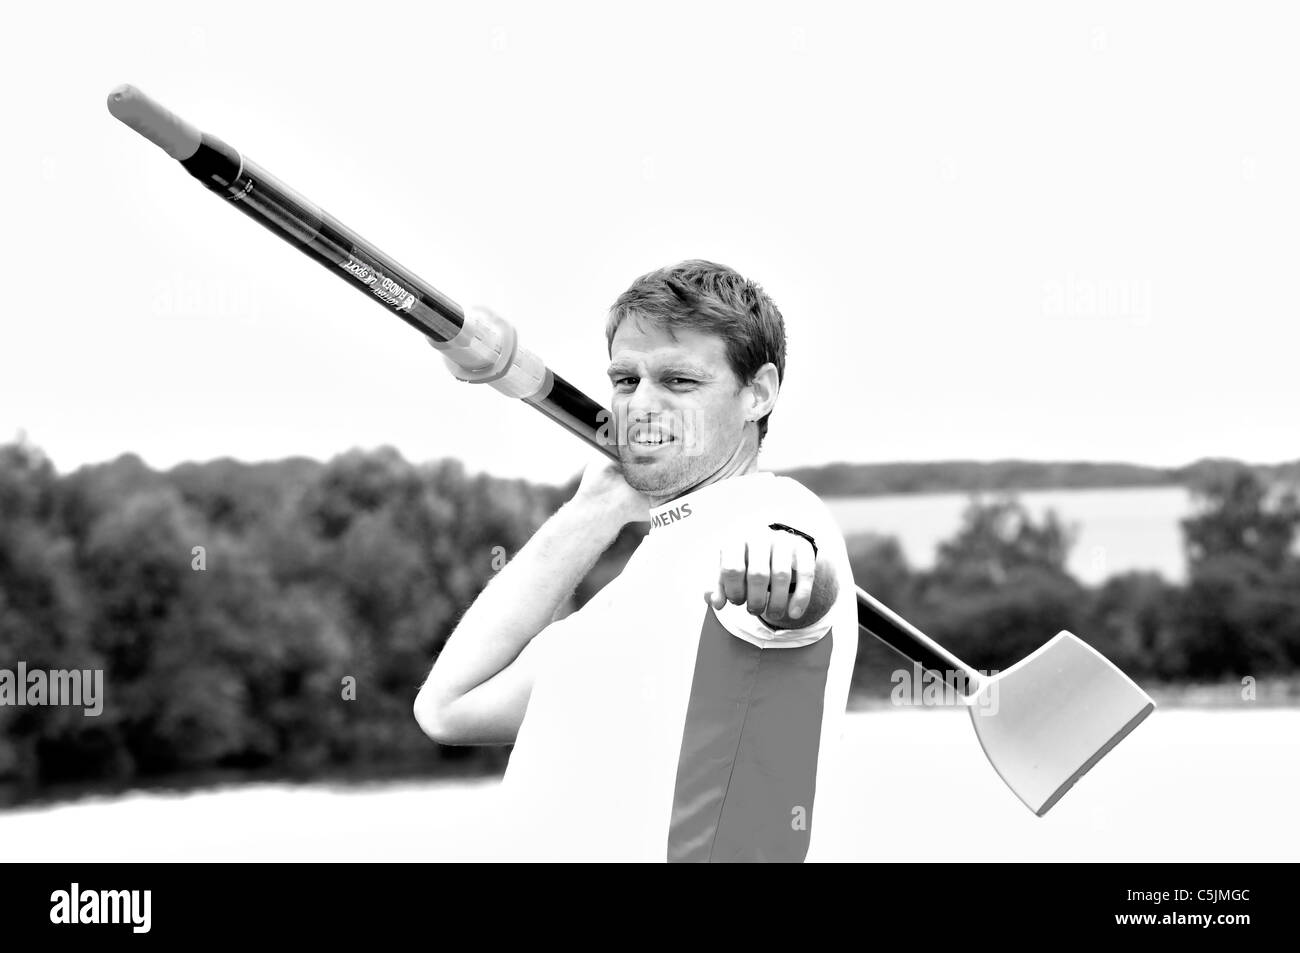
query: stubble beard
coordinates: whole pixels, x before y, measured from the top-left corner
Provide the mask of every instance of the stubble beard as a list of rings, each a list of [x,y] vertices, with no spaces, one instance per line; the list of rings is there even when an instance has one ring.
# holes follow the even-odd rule
[[[710,473],[710,465],[705,459],[684,454],[678,447],[669,458],[645,463],[630,462],[629,457],[636,455],[636,451],[624,450],[623,476],[631,488],[653,499],[671,499],[685,489],[696,484]]]
[[[691,468],[687,459],[679,453],[675,453],[670,459],[641,463],[630,461],[625,457],[623,461],[623,470],[624,478],[631,487],[654,500],[665,497],[669,497],[679,489],[691,484]],[[636,455],[633,450],[628,456]]]
[[[653,505],[673,499],[705,480],[722,468],[729,456],[724,447],[717,449],[709,456],[685,453],[680,447],[676,448],[671,457],[646,463],[629,462],[628,458],[636,453],[624,446],[621,450],[624,477],[630,486],[650,498]]]

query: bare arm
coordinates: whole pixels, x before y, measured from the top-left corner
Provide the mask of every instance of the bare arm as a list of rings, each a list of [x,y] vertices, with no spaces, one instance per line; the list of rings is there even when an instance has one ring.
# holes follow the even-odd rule
[[[616,466],[603,460],[589,466],[573,499],[562,506],[482,591],[449,638],[415,700],[414,714],[424,732],[443,744],[477,744],[510,743],[515,739],[531,693],[535,655],[527,650],[532,639],[550,624],[558,607],[567,598],[626,523],[649,515],[646,499],[627,486]]]

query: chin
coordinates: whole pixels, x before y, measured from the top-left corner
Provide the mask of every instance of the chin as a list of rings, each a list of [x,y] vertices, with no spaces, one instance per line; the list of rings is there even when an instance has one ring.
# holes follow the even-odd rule
[[[642,493],[657,494],[673,489],[673,484],[680,482],[681,475],[680,466],[675,466],[672,460],[661,460],[641,461],[632,459],[623,461],[622,465],[624,478],[630,486]]]
[[[703,479],[704,475],[686,467],[680,459],[670,459],[657,461],[624,463],[623,468],[624,477],[629,485],[641,493],[656,497],[671,498],[687,487],[691,486]]]
[[[665,485],[671,482],[671,474],[665,472],[661,466],[634,463],[623,465],[623,474],[626,481],[631,487],[641,493],[655,495],[662,493],[665,489]]]

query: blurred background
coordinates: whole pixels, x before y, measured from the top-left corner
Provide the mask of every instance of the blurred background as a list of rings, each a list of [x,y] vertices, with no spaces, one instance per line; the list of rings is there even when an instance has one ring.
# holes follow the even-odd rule
[[[1288,806],[1300,777],[1300,452],[1294,425],[1300,136],[1287,122],[1300,78],[1282,5],[1036,7],[664,4],[650,12],[582,4],[252,6],[236,2],[216,18],[161,5],[25,7],[0,41],[5,79],[36,91],[11,104],[24,143],[0,156],[9,191],[0,245],[13,271],[0,312],[0,669],[102,669],[105,709],[0,705],[0,859],[482,859],[506,747],[439,747],[419,733],[410,705],[441,644],[486,582],[571,492],[590,451],[530,410],[451,379],[419,336],[217,201],[164,155],[107,115],[107,91],[126,81],[237,148],[462,303],[485,303],[517,323],[526,343],[593,398],[606,399],[604,311],[636,275],[690,256],[722,261],[763,284],[786,315],[788,372],[760,463],[818,491],[847,535],[857,583],[979,669],[1004,669],[1065,628],[1088,641],[1152,694],[1161,708],[1043,819],[1031,817],[992,772],[960,713],[899,704],[892,676],[908,664],[864,635],[850,702],[860,826],[842,847],[845,859],[951,859],[952,844],[919,843],[908,833],[940,813],[952,829],[1000,831],[986,859],[1298,859],[1300,830]],[[574,609],[619,571],[645,529],[629,526],[573,596]],[[61,56],[31,40],[59,32]]]

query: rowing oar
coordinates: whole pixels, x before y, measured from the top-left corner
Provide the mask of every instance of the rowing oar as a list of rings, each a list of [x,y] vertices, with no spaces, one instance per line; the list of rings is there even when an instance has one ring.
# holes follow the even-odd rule
[[[536,409],[611,458],[618,460],[617,438],[610,439],[610,413],[557,374],[518,341],[514,326],[494,315],[476,310],[466,313],[454,301],[256,165],[220,139],[180,119],[128,84],[114,89],[108,97],[109,112],[162,149],[211,190],[418,330],[442,355],[458,379],[485,384]],[[990,763],[1021,800],[1041,817],[1071,786],[1154,709],[1154,701],[1107,659],[1070,632],[1063,631],[1018,663],[992,676],[979,673],[858,587],[858,620],[863,629],[959,692]]]

